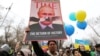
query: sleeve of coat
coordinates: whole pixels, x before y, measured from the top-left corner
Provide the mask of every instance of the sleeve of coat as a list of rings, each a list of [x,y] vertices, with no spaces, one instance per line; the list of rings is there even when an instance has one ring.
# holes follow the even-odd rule
[[[41,47],[38,43],[37,41],[32,41],[32,45],[37,56],[44,56],[44,53]]]

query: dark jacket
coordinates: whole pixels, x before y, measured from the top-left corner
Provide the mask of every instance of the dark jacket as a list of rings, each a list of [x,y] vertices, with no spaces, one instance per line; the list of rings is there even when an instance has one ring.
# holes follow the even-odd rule
[[[10,56],[8,52],[2,50],[2,52],[0,49],[0,56]]]
[[[41,47],[39,45],[37,41],[32,41],[32,44],[35,52],[37,56],[51,56],[49,55],[43,51]]]
[[[90,53],[90,51],[78,51],[80,52],[82,56],[91,56]]]

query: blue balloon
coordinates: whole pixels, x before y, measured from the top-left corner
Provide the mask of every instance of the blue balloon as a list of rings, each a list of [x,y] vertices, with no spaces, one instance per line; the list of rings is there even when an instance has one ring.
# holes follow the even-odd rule
[[[70,20],[75,21],[76,21],[76,17],[74,12],[72,12],[71,14],[70,12],[69,18]]]
[[[77,22],[77,27],[84,30],[87,26],[87,24],[84,20],[83,22]]]
[[[75,29],[74,28],[72,25],[65,25],[65,31],[68,36],[71,36],[74,32]]]

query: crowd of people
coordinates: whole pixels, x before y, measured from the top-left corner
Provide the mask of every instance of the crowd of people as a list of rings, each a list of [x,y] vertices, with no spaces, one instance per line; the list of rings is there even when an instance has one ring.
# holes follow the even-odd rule
[[[0,49],[0,56],[100,56],[100,44],[97,44],[94,46],[95,47],[90,50],[85,50],[85,46],[81,44],[80,43],[79,48],[73,48],[73,49],[70,47],[62,48],[58,48],[58,44],[57,46],[58,43],[54,40],[49,40],[47,44],[48,48],[45,50],[43,50],[41,46],[38,42],[39,41],[32,41],[31,44],[31,48],[27,47],[29,48],[20,47],[16,46],[18,47],[15,47],[15,49],[13,49],[7,44],[2,45]],[[30,47],[30,44],[29,45]]]

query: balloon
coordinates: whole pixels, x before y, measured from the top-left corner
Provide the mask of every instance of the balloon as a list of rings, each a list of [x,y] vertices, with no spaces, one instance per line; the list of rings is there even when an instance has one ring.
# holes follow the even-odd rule
[[[65,25],[65,31],[68,36],[71,36],[74,32],[74,27],[71,25]]]
[[[70,12],[69,18],[70,20],[75,21],[76,21],[75,13],[73,11],[71,14]]]
[[[76,18],[79,22],[83,22],[85,20],[86,16],[86,12],[82,10],[78,11],[76,14]]]
[[[88,24],[84,21],[85,22],[77,22],[77,27],[81,29],[85,29],[87,25]]]

